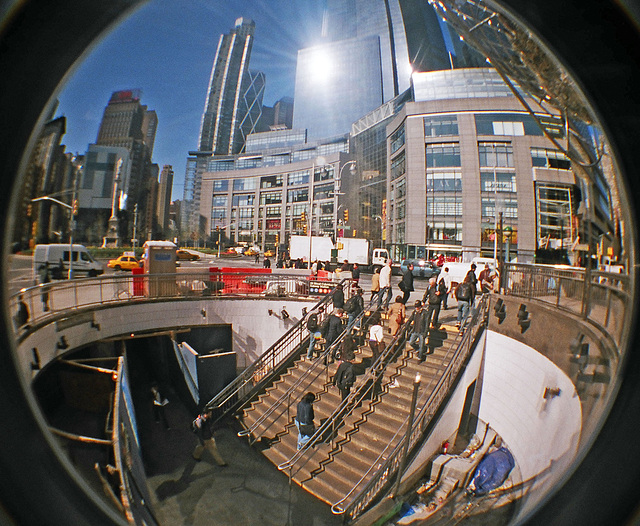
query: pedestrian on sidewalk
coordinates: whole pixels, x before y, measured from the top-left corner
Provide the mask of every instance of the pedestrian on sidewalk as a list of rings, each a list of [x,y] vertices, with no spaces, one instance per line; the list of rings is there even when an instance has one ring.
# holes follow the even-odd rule
[[[418,357],[419,361],[424,361],[425,336],[428,328],[428,320],[426,311],[423,308],[423,304],[421,300],[417,300],[415,303],[415,309],[412,327],[412,332],[409,341],[409,345],[418,351]]]
[[[389,307],[389,305],[392,294],[391,280],[392,268],[391,270],[392,260],[388,259],[385,265],[380,271],[379,283],[378,306],[379,310],[382,306],[386,312]]]
[[[439,321],[440,305],[443,294],[442,289],[437,285],[435,276],[429,279],[429,286],[427,290],[427,310],[426,308],[427,325],[426,329],[428,330],[430,326],[434,328],[439,328]]]
[[[414,265],[411,263],[409,263],[406,270],[403,274],[402,280],[399,283],[399,289],[403,292],[402,303],[406,305],[409,299],[410,295],[414,290],[413,277],[413,273]]]
[[[165,429],[168,430],[170,429],[166,416],[165,411],[165,406],[169,403],[168,399],[161,394],[158,388],[157,384],[154,383],[151,388],[152,402],[153,405],[154,419],[157,424],[161,421]]]
[[[372,353],[372,364],[376,362],[384,346],[384,335],[383,328],[381,324],[381,318],[379,312],[377,312],[372,315],[370,322],[371,324],[369,328],[369,343]]]
[[[449,272],[449,267],[445,266],[441,272],[438,277],[439,281],[438,280],[439,287],[442,283],[443,288],[445,289],[445,293],[442,297],[442,309],[447,310],[448,308],[448,298],[451,291],[452,284],[452,280],[451,276]]]
[[[456,289],[455,295],[458,303],[458,310],[456,327],[460,329],[467,319],[474,297],[474,290],[475,285],[472,283],[473,278],[466,276],[463,282]]]
[[[313,392],[308,392],[303,396],[301,400],[297,405],[297,412],[295,421],[298,432],[297,449],[300,450],[310,439],[315,432],[314,419],[314,410],[312,405],[315,400],[315,396]]]
[[[192,423],[192,430],[196,435],[199,441],[199,443],[194,450],[192,455],[195,460],[200,461],[203,453],[206,449],[211,454],[216,462],[220,466],[226,466],[227,464],[219,453],[213,434],[211,419],[212,414],[211,411],[204,411],[196,417],[196,418]]]
[[[380,291],[380,268],[376,267],[372,275],[371,282],[371,293],[370,302],[373,302],[374,297],[378,295]]]

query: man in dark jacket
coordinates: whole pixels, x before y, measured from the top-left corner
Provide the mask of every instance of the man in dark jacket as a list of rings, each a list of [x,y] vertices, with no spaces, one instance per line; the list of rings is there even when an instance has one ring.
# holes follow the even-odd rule
[[[337,284],[332,295],[332,300],[334,309],[343,309],[345,302],[343,288],[342,284]]]
[[[315,396],[312,392],[308,392],[303,396],[301,401],[297,404],[297,413],[295,421],[299,432],[297,444],[297,450],[301,449],[309,440],[315,432],[314,419],[314,412],[312,404],[315,400]]]
[[[418,300],[415,303],[415,307],[412,331],[409,341],[409,343],[413,348],[418,350],[418,356],[420,361],[424,361],[424,349],[425,335],[428,328],[427,315],[423,307],[422,301]]]
[[[358,263],[354,263],[353,265],[352,272],[352,277],[353,283],[357,286],[359,285],[360,271],[360,269]]]
[[[403,274],[402,281],[398,284],[403,293],[402,303],[406,305],[412,291],[414,291],[413,278],[413,269],[414,267],[412,263],[408,264],[407,269]]]
[[[325,352],[329,349],[334,341],[341,333],[343,329],[342,319],[341,319],[343,311],[340,308],[335,310],[327,317],[322,326],[322,335],[325,339]],[[331,359],[335,359],[336,350],[334,349]]]
[[[436,282],[436,278],[432,277],[429,281],[429,287],[427,291],[427,295],[426,324],[428,329],[430,325],[434,328],[438,328],[439,324],[438,320],[440,311],[440,306],[442,299],[442,293]]]
[[[345,310],[348,315],[347,331],[350,331],[357,317],[364,309],[363,289],[357,288],[354,295],[349,299],[345,305]]]
[[[351,361],[351,356],[347,355],[339,365],[333,380],[334,384],[340,389],[342,402],[348,397],[351,388],[355,382],[356,377],[354,367]]]

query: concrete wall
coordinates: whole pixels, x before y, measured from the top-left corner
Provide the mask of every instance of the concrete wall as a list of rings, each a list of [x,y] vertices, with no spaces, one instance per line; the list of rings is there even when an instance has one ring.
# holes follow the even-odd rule
[[[91,312],[79,313],[68,312],[66,317],[51,322],[20,342],[17,353],[18,365],[26,380],[30,381],[38,371],[31,368],[36,348],[41,368],[54,359],[70,351],[90,344],[99,340],[154,331],[180,330],[195,326],[201,327],[220,324],[232,324],[233,334],[233,349],[238,355],[237,363],[241,369],[253,362],[302,317],[302,307],[312,308],[316,301],[277,299],[203,299],[194,300],[147,302],[114,305]],[[282,319],[281,311],[284,306],[290,315],[289,319]],[[67,347],[61,350],[57,345],[63,338]],[[271,309],[276,315],[268,315]]]
[[[489,330],[487,337],[483,383],[478,417],[498,432],[515,458],[523,479],[526,480],[538,475],[534,487],[538,489],[549,489],[558,482],[576,455],[581,433],[582,417],[580,400],[570,379],[552,362],[534,349],[520,342]],[[560,388],[560,394],[552,398],[544,399],[545,388]],[[526,513],[534,503],[530,498],[520,513]]]

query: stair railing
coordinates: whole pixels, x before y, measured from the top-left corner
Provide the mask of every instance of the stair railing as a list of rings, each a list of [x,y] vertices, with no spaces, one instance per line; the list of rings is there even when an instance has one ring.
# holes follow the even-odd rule
[[[406,321],[391,341],[380,354],[378,358],[358,380],[347,397],[314,433],[306,444],[289,459],[277,466],[279,470],[290,470],[290,476],[293,476],[293,468],[313,445],[325,440],[326,436],[335,437],[337,429],[345,418],[351,414],[355,408],[359,407],[364,399],[369,396],[373,397],[388,363],[392,362],[396,354],[404,344],[415,315],[415,311]],[[306,463],[312,459],[317,449],[311,455],[306,457],[305,462],[299,465],[296,472],[303,468]],[[369,308],[377,302],[373,301],[369,304]],[[364,311],[360,316],[364,316]]]
[[[349,331],[347,325],[343,330],[334,341],[329,348],[322,353],[314,362],[309,369],[302,374],[300,378],[285,391],[281,395],[281,396],[268,407],[253,424],[250,428],[244,429],[238,432],[238,436],[252,436],[254,432],[276,413],[276,417],[272,419],[272,426],[285,412],[289,415],[291,405],[297,403],[297,400],[293,397],[293,393],[305,391],[299,388],[303,385],[313,385],[318,378],[324,374],[328,381],[329,377],[328,370],[328,363],[329,357],[334,355],[337,348],[341,345]],[[356,326],[362,319],[367,310],[374,303],[371,303],[355,318],[353,326]],[[266,432],[271,426],[267,426],[262,432]],[[290,422],[289,416],[286,421]]]
[[[286,363],[299,352],[301,343],[305,340],[306,332],[304,317],[281,337],[254,362],[243,371],[204,406],[204,410],[213,411],[214,423],[219,421],[231,412],[235,412],[242,407],[258,392],[271,382],[279,370],[279,366]],[[332,293],[325,295],[312,309],[316,310],[323,305],[327,314],[331,311]],[[346,278],[339,283],[344,284],[350,280]]]
[[[434,416],[449,393],[455,382],[461,369],[475,347],[478,338],[486,328],[488,321],[489,301],[489,295],[484,293],[463,334],[456,337],[459,341],[452,358],[433,390],[425,390],[416,405],[421,408],[415,418],[409,439],[409,451],[413,450],[423,437]],[[370,468],[353,487],[348,494],[332,506],[333,514],[347,514],[353,519],[360,515],[394,480],[400,465],[403,442],[399,441],[391,452],[383,451]],[[358,488],[375,469],[375,473],[370,479],[368,483],[351,498]],[[399,430],[407,427],[407,420]],[[349,500],[347,506],[343,504]]]

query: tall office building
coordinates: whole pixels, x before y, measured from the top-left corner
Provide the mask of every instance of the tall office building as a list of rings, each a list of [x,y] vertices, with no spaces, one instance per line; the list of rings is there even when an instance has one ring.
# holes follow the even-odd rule
[[[181,222],[183,233],[194,238],[199,238],[202,222],[199,214],[201,178],[210,157],[214,155],[229,155],[244,151],[246,137],[257,130],[262,112],[262,103],[265,85],[265,77],[263,73],[249,71],[250,58],[255,24],[251,19],[239,18],[230,32],[220,37],[211,73],[200,131],[198,150],[194,152],[189,152],[186,169]]]
[[[219,155],[239,153],[243,146],[246,135],[254,130],[260,116],[265,82],[264,74],[249,72],[249,65],[255,24],[252,20],[239,18],[230,33],[220,37],[213,65],[201,126],[198,151],[209,152]]]
[[[411,0],[328,0],[323,29],[324,43],[299,51],[295,90],[294,128],[308,129],[310,138],[319,138],[337,135],[348,132],[352,123],[409,89],[412,73],[481,65],[482,59],[469,64],[466,57],[478,58],[473,52],[461,53],[464,46],[444,23],[440,23],[433,9],[428,3]]]
[[[157,204],[157,221],[159,229],[166,239],[169,225],[170,211],[171,195],[173,183],[174,173],[171,165],[164,165],[160,174]]]
[[[136,203],[139,210],[146,210],[149,199],[148,189],[153,176],[151,158],[158,121],[156,113],[140,102],[141,94],[140,90],[122,90],[113,93],[104,111],[95,146],[106,147],[112,153],[118,148],[124,148],[129,155],[117,157],[123,160],[119,171],[118,200],[119,209],[126,211],[120,218],[120,238],[130,240],[132,216]],[[81,195],[80,208],[96,209],[101,208],[110,211],[116,172],[114,168],[117,158],[111,160],[108,168],[97,162],[98,151],[104,152],[104,148],[92,149],[90,144],[84,175],[80,185]],[[146,225],[146,214],[139,218],[138,226],[141,232],[146,232],[152,225]],[[110,174],[96,186],[96,173]]]

